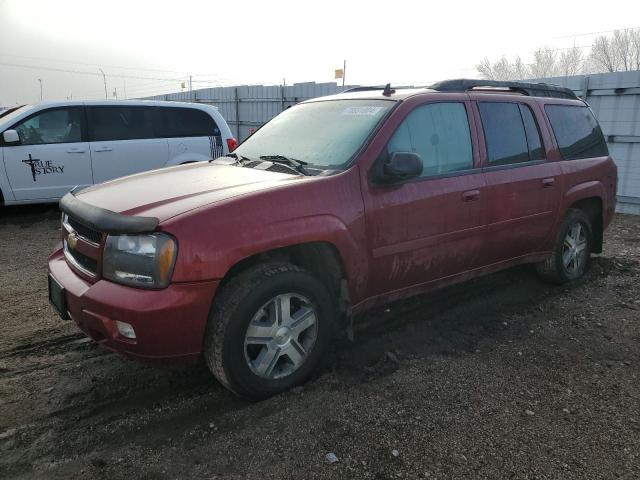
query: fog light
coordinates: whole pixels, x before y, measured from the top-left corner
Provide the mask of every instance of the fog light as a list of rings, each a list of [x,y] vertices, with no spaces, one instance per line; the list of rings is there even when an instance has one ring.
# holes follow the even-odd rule
[[[131,325],[127,323],[119,321],[116,321],[117,327],[120,334],[125,337],[131,339],[135,339],[136,337],[135,331]]]

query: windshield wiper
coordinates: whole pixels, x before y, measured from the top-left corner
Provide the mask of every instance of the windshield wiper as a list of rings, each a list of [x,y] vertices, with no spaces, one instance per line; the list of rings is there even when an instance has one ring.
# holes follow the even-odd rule
[[[230,153],[224,155],[221,157],[227,157],[232,158],[236,160],[235,164],[238,164],[243,165],[243,162],[247,162],[252,160],[251,159],[247,157],[230,152]],[[211,162],[215,160],[216,159],[212,159],[208,161]]]
[[[284,164],[291,167],[298,172],[306,176],[309,173],[305,170],[304,166],[308,164],[307,162],[277,154],[274,155],[263,155],[259,157],[261,160],[270,161],[274,163]]]

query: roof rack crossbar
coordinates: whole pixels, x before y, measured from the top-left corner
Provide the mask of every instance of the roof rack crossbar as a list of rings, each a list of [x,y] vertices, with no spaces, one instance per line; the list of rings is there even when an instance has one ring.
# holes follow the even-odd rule
[[[443,92],[457,92],[473,90],[475,88],[489,87],[490,88],[502,88],[532,96],[560,98],[578,99],[575,93],[569,88],[543,83],[534,83],[514,81],[504,81],[473,79],[457,79],[438,82],[430,86],[431,89]]]

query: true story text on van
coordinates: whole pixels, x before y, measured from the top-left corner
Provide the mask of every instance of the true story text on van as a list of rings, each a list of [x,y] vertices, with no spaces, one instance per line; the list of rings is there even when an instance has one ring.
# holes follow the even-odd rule
[[[39,175],[52,174],[56,173],[60,174],[64,173],[64,166],[57,166],[52,164],[52,161],[48,160],[34,159],[30,153],[27,159],[22,160],[22,162],[30,166],[31,171],[34,183],[36,180],[36,176]]]

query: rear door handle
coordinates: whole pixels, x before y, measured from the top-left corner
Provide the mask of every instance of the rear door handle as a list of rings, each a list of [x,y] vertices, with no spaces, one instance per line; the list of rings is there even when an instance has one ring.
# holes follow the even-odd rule
[[[553,178],[546,178],[542,180],[542,184],[543,188],[546,188],[554,186],[555,182],[555,179]]]
[[[471,190],[463,193],[462,197],[464,202],[479,200],[480,196],[480,191],[478,190]]]
[[[105,152],[112,151],[112,148],[107,146],[103,146],[99,147],[96,147],[94,150],[94,152]]]
[[[67,153],[85,153],[85,149],[80,147],[71,147],[67,149]]]

